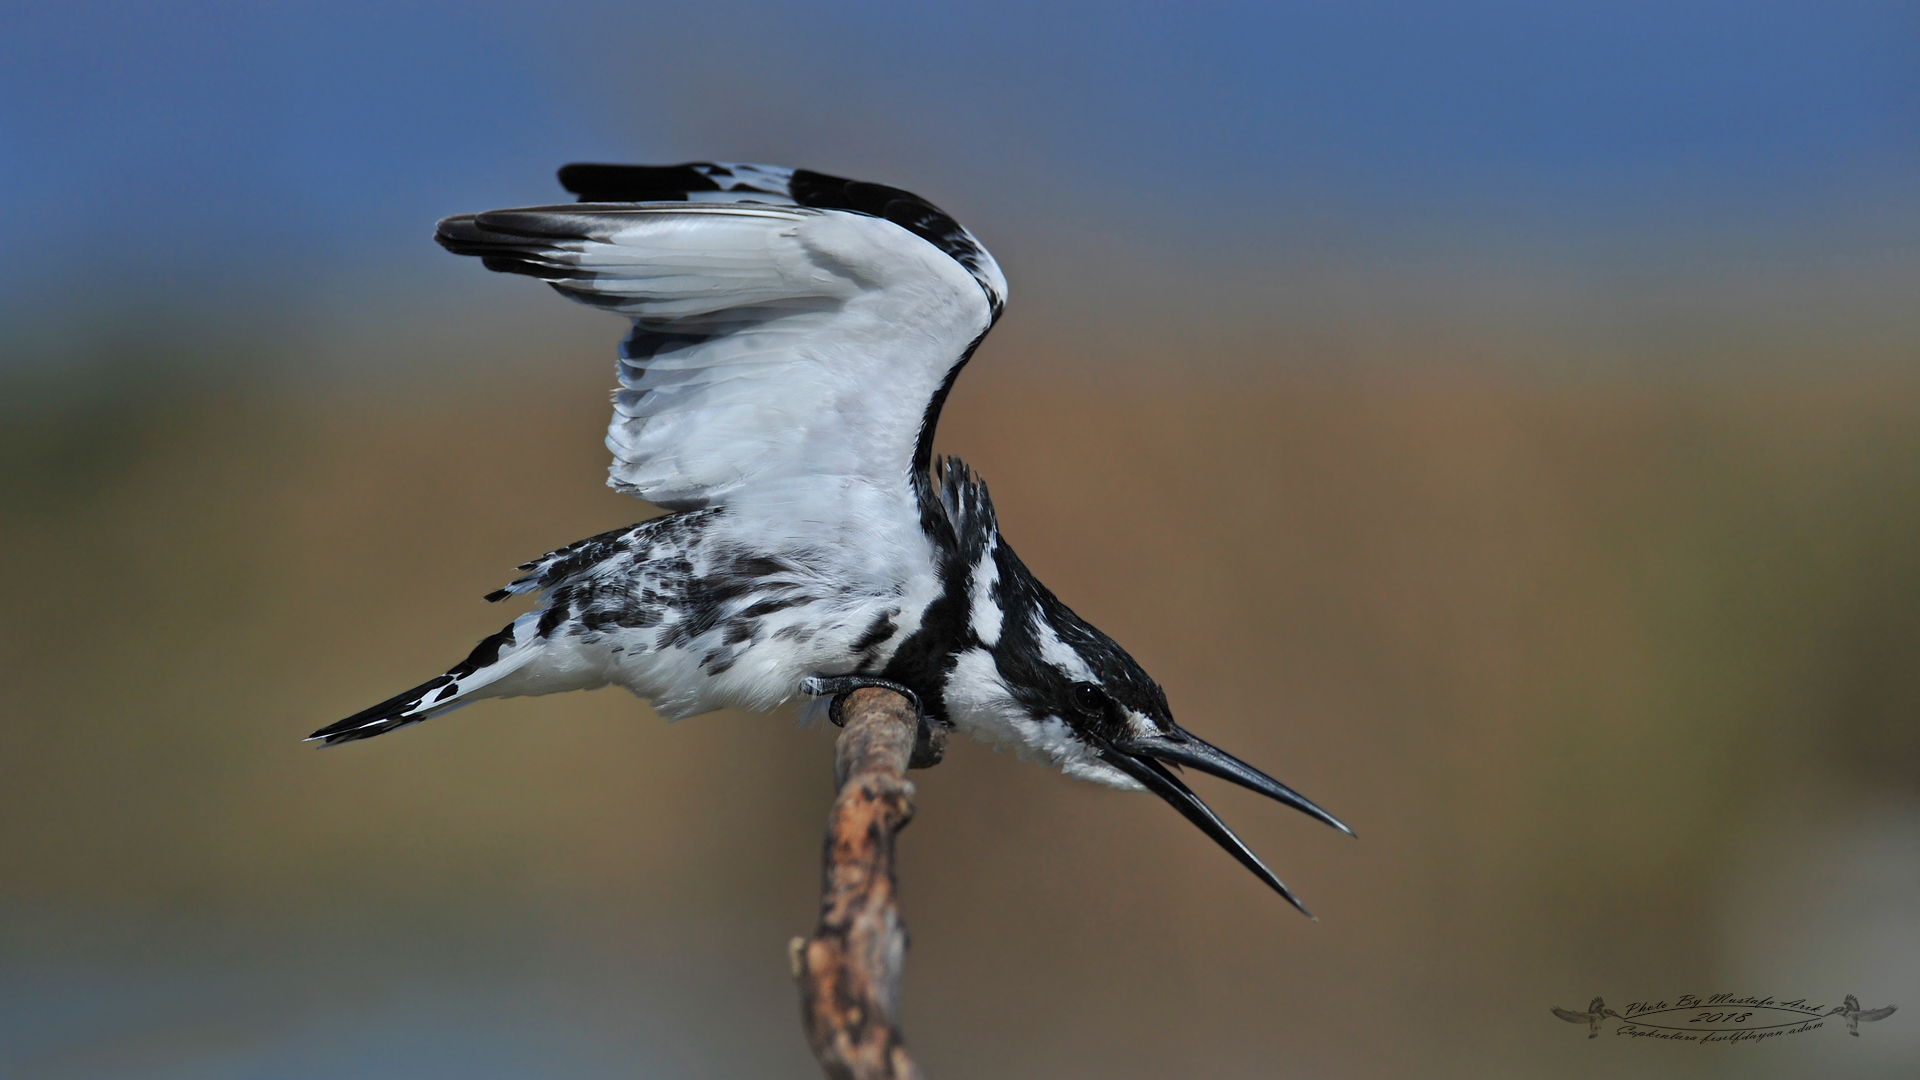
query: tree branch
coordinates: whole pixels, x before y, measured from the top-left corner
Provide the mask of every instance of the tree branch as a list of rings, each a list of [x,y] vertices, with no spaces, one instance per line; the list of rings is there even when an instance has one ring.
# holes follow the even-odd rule
[[[800,989],[803,1022],[810,1046],[828,1076],[837,1080],[911,1080],[919,1075],[904,1046],[897,1013],[898,990],[908,938],[895,904],[894,840],[911,817],[913,786],[904,776],[906,768],[936,765],[944,752],[946,731],[921,719],[912,701],[890,690],[863,687],[835,700],[833,713],[844,725],[836,745],[835,778],[840,790],[830,814],[825,844],[822,905],[819,924],[809,938],[795,938],[790,945],[793,972]]]

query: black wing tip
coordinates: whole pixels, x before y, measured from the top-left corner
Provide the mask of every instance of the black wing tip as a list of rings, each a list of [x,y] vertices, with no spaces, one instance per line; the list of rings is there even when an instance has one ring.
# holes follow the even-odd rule
[[[713,175],[733,175],[723,167],[710,162],[693,162],[660,166],[583,162],[564,165],[556,172],[561,186],[584,202],[619,202],[684,201],[690,192],[723,190]]]
[[[487,270],[530,276],[544,280],[593,278],[594,274],[567,263],[563,247],[567,242],[589,238],[571,205],[553,208],[531,208],[458,215],[442,219],[436,226],[434,240],[452,254],[479,258]]]
[[[480,242],[483,235],[477,224],[478,215],[470,213],[446,217],[436,223],[434,240],[443,247],[457,254],[473,254],[466,247]]]
[[[1005,296],[989,270],[991,259],[975,239],[950,215],[925,198],[903,189],[796,168],[692,162],[670,165],[636,165],[577,161],[561,167],[556,174],[563,188],[577,197],[579,204],[606,204],[608,210],[624,204],[686,202],[695,194],[731,192],[723,201],[757,202],[762,195],[813,209],[849,211],[888,220],[934,245],[974,276],[987,296],[992,324],[1004,311]],[[519,235],[544,239],[579,239],[585,236],[565,235],[561,206],[454,216],[440,222],[435,239],[455,254],[482,255],[517,245],[488,234],[531,229]],[[536,268],[504,265],[492,268],[543,276]],[[537,212],[541,220],[512,222],[509,215]]]
[[[448,216],[436,223],[434,240],[456,254],[483,254],[509,248],[535,246],[560,241],[593,239],[592,219],[582,215],[577,203],[492,210]]]

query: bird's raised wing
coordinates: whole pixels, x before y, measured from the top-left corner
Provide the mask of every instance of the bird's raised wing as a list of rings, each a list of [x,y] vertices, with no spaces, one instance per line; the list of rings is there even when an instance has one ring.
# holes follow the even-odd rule
[[[1560,1018],[1571,1023],[1584,1024],[1589,1022],[1592,1018],[1590,1014],[1571,1011],[1557,1006],[1551,1008],[1553,1013]]]
[[[563,184],[590,202],[456,216],[441,221],[435,238],[452,252],[481,256],[487,268],[539,277],[570,298],[630,317],[634,328],[622,346],[614,414],[608,437],[611,485],[671,509],[719,505],[776,493],[785,498],[856,482],[894,488],[927,473],[934,425],[951,380],[999,314],[1006,284],[991,256],[951,218],[909,192],[796,170],[754,166],[699,164],[661,167],[576,165],[561,170]]]
[[[1892,1005],[1872,1010],[1864,1010],[1859,1012],[1858,1017],[1859,1021],[1877,1021],[1889,1016],[1898,1008]]]

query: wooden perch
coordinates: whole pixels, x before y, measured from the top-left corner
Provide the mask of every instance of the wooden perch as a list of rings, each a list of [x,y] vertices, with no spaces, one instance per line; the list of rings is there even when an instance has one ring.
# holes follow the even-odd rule
[[[833,716],[844,727],[836,743],[835,778],[839,792],[829,817],[824,854],[823,894],[819,924],[809,938],[795,938],[790,945],[793,973],[800,990],[803,1022],[810,1046],[828,1076],[838,1080],[909,1080],[919,1075],[904,1046],[896,1005],[908,937],[895,901],[894,841],[912,815],[913,786],[904,776],[906,768],[936,765],[944,753],[946,731],[921,719],[913,702],[890,690],[863,687],[834,700]]]

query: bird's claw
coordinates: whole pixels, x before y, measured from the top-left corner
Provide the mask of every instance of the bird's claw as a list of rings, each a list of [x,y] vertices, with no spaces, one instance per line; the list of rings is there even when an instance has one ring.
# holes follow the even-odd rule
[[[900,684],[879,678],[855,675],[828,676],[814,675],[802,680],[800,687],[802,693],[814,698],[832,696],[829,708],[829,718],[835,726],[844,727],[843,703],[846,696],[859,689],[871,688],[891,691],[908,699],[918,716],[924,718],[925,714],[918,697],[912,690]]]
[[[908,767],[916,769],[928,768],[942,761],[946,742],[946,726],[929,719],[916,693],[903,685],[888,680],[858,675],[827,676],[815,675],[801,681],[800,691],[812,697],[832,696],[828,711],[829,720],[837,727],[845,727],[843,707],[846,697],[856,690],[870,688],[891,691],[907,699],[913,708],[917,719],[915,739]]]

